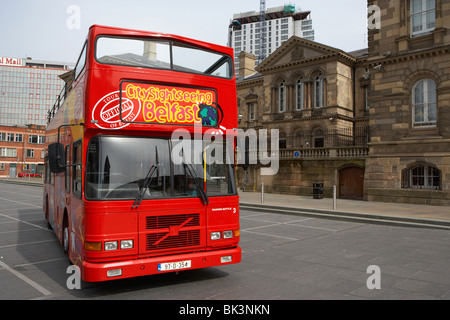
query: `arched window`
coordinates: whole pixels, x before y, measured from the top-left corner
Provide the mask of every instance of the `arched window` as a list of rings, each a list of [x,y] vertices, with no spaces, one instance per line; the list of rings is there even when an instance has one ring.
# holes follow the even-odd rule
[[[287,147],[287,138],[286,133],[282,132],[280,132],[279,135],[279,149],[286,149]]]
[[[304,83],[303,78],[299,78],[297,81],[296,86],[296,110],[303,110],[304,108]]]
[[[325,138],[324,133],[322,129],[318,128],[313,131],[313,137],[314,147],[317,148],[323,148],[325,145]]]
[[[436,91],[436,85],[434,81],[430,79],[422,79],[415,84],[413,88],[412,96],[412,100],[413,126],[432,126],[436,125],[437,120]]]
[[[304,136],[303,132],[301,131],[297,131],[295,134],[295,138],[293,139],[295,139],[294,144],[295,142],[295,147],[298,147],[303,148]]]
[[[419,189],[432,189],[441,190],[441,171],[433,165],[425,163],[417,163],[410,166],[402,171],[402,188]]]
[[[279,112],[285,112],[286,110],[286,89],[285,80],[283,80],[280,82],[279,89],[279,95],[278,99],[279,107]]]
[[[324,74],[320,73],[316,76],[314,83],[314,98],[315,96],[314,107],[317,108],[322,108],[324,105],[324,82],[323,75]]]

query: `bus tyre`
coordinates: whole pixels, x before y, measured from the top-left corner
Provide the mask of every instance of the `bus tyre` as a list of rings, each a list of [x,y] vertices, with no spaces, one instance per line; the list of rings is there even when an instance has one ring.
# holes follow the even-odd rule
[[[63,244],[64,252],[67,253],[68,253],[69,247],[69,230],[67,226],[65,226],[63,230]]]
[[[48,200],[48,196],[46,196],[45,205],[45,219],[47,223],[47,229],[51,230],[52,228],[52,227],[49,221],[49,209]]]

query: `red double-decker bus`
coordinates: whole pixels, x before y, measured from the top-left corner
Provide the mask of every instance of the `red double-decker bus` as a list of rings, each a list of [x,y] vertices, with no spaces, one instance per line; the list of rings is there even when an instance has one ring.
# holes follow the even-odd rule
[[[234,175],[234,166],[237,125],[237,105],[232,49],[179,36],[93,25],[90,30],[74,70],[63,76],[67,84],[48,116],[46,162],[43,209],[49,225],[53,229],[72,263],[80,268],[83,281],[93,282],[239,263],[241,258],[239,223],[239,204]]]

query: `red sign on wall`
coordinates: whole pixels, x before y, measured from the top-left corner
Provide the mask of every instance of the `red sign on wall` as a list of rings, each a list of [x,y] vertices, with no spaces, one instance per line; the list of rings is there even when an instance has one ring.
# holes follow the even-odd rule
[[[0,57],[0,65],[9,66],[22,66],[23,64],[23,63],[22,59],[18,58],[14,58]]]

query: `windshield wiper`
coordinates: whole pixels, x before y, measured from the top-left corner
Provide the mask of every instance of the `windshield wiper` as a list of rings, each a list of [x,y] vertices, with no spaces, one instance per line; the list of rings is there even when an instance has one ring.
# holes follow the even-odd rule
[[[186,172],[188,172],[188,173],[193,179],[197,190],[203,203],[204,204],[208,205],[210,203],[209,200],[209,199],[205,192],[203,187],[202,186],[199,182],[199,178],[195,175],[195,171],[192,165],[193,164],[188,164],[184,162],[183,164]]]
[[[139,207],[142,200],[150,184],[153,179],[154,174],[158,171],[159,165],[157,146],[155,146],[156,156],[156,164],[151,166],[144,180],[144,182],[142,188],[139,192],[137,197],[134,202],[132,206],[132,209],[136,208],[137,209]]]

